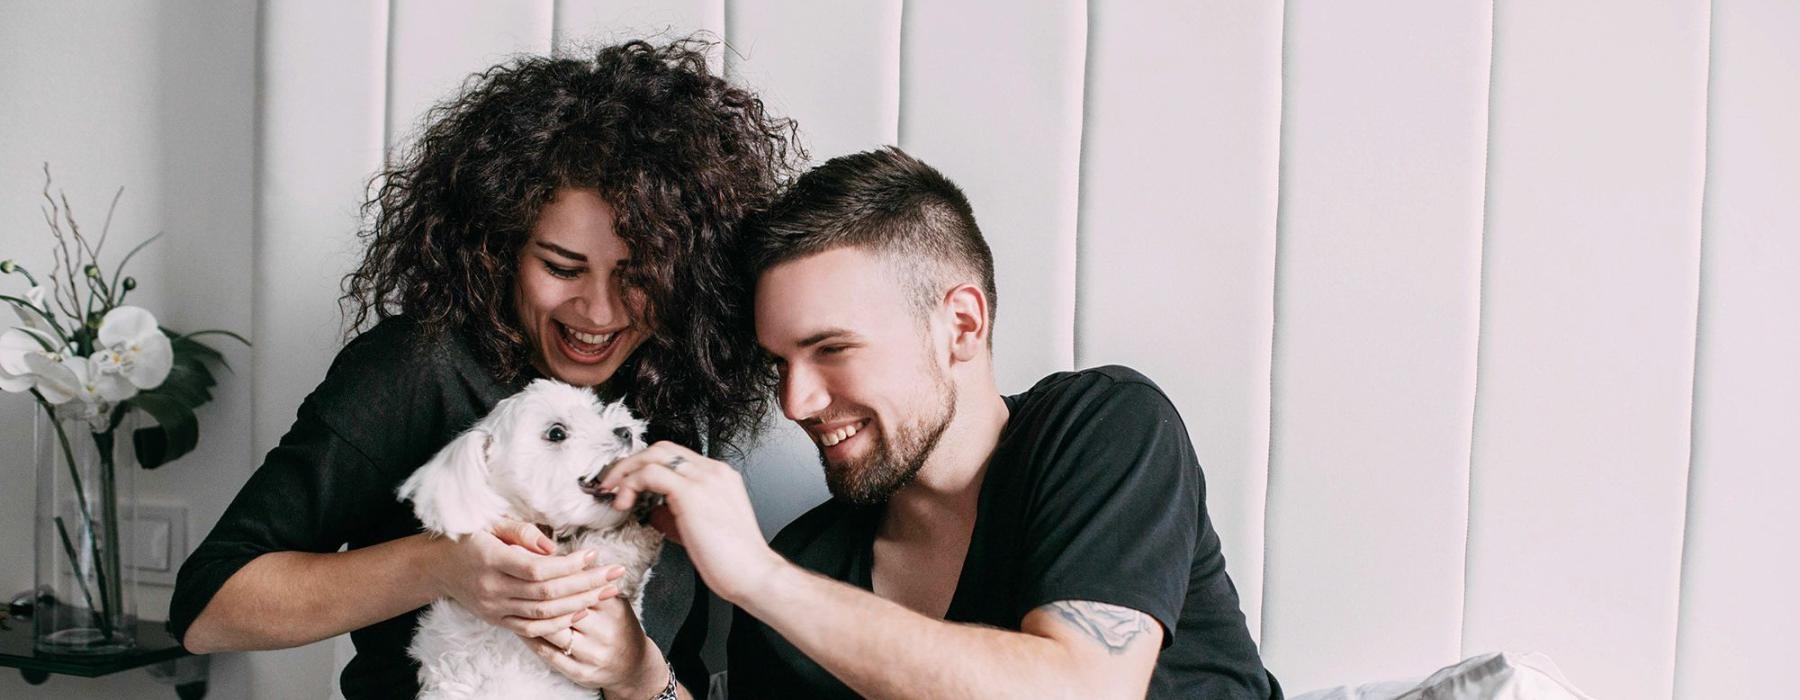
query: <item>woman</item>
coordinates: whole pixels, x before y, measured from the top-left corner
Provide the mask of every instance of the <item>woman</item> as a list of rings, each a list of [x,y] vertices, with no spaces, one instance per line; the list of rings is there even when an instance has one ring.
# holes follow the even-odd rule
[[[791,121],[768,117],[757,98],[709,73],[703,43],[686,41],[659,48],[639,41],[603,49],[590,59],[524,58],[478,75],[460,98],[433,110],[418,145],[385,174],[366,210],[372,221],[365,258],[344,281],[354,329],[379,321],[342,349],[323,382],[300,406],[296,421],[181,570],[170,613],[171,631],[195,652],[284,648],[349,632],[358,650],[340,678],[346,697],[401,697],[417,693],[416,666],[406,655],[419,607],[447,595],[487,620],[530,638],[564,630],[590,614],[607,618],[603,628],[632,631],[612,639],[586,639],[562,661],[565,673],[616,698],[652,697],[676,674],[689,689],[707,687],[697,652],[705,632],[706,596],[679,546],[668,544],[644,598],[643,636],[610,582],[619,572],[571,557],[548,556],[550,542],[530,524],[516,523],[459,542],[427,537],[394,490],[409,473],[503,398],[537,377],[550,377],[625,399],[652,422],[652,438],[718,448],[754,431],[769,381],[750,333],[748,291],[733,267],[740,221],[765,203],[801,157]]]

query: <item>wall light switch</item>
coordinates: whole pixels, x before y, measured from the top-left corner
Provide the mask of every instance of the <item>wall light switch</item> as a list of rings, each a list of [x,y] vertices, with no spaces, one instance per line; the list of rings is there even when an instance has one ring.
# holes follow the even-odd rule
[[[180,563],[187,555],[186,528],[186,510],[184,506],[146,504],[140,502],[137,507],[136,519],[130,523],[135,536],[134,553],[127,565],[135,570],[140,583],[173,586]]]

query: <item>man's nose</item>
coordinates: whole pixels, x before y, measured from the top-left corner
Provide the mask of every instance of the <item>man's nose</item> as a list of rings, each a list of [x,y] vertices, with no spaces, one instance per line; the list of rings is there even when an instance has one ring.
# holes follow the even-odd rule
[[[788,419],[799,422],[817,415],[829,404],[829,396],[816,372],[812,372],[805,368],[791,365],[783,374],[780,396],[783,412]]]

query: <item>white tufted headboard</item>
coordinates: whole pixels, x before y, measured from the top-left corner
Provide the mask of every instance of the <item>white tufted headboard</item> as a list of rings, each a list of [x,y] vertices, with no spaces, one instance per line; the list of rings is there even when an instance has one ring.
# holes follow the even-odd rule
[[[193,494],[194,532],[204,532],[322,374],[336,348],[336,280],[356,256],[354,208],[385,150],[405,142],[426,106],[505,54],[665,30],[709,29],[731,43],[719,63],[799,122],[816,159],[896,142],[966,188],[998,259],[997,345],[1003,390],[1019,391],[1050,370],[1127,363],[1157,379],[1181,409],[1208,473],[1208,505],[1268,664],[1289,690],[1425,674],[1473,653],[1542,650],[1584,691],[1601,698],[1715,698],[1769,695],[1796,647],[1800,472],[1800,160],[1800,7],[1786,0],[1404,2],[811,0],[398,0],[360,3],[263,2],[255,13],[169,3],[177,23],[148,10],[8,9],[0,74],[45,106],[0,109],[4,247],[35,246],[36,163],[75,161],[99,193],[118,183],[94,171],[122,160],[149,204],[128,223],[190,240],[157,263],[172,271],[213,250],[205,275],[165,284],[198,326],[245,324],[258,342],[243,394],[223,397],[220,412],[254,417],[254,438],[219,438],[211,475],[158,477],[229,482],[222,489],[151,480],[148,490]],[[764,526],[769,532],[824,496],[811,447],[780,425],[747,467]],[[84,84],[83,108],[121,120],[108,144],[175,143],[175,149],[88,146],[55,105]],[[279,663],[214,666],[276,696],[326,683],[277,680]],[[138,57],[62,75],[64,45]],[[197,311],[216,298],[230,303],[221,320]]]

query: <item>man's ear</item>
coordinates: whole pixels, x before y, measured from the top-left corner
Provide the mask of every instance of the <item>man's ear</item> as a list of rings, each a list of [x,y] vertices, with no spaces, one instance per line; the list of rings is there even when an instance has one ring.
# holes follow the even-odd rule
[[[471,429],[455,439],[409,477],[398,490],[400,500],[413,502],[415,513],[428,530],[456,538],[489,529],[504,517],[507,503],[492,487],[489,480],[489,461],[492,435],[479,429]]]
[[[958,362],[970,361],[990,351],[989,338],[990,329],[988,309],[988,300],[980,287],[972,284],[961,284],[946,292],[943,303],[950,324],[951,338],[950,352],[952,360]]]

